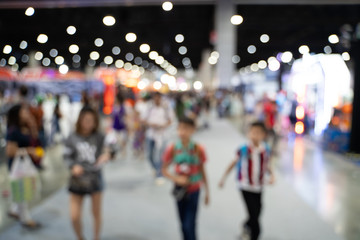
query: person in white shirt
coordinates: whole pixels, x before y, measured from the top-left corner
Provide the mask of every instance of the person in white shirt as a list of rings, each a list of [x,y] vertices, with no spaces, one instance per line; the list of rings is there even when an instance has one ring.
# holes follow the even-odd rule
[[[163,102],[162,96],[159,92],[155,92],[152,101],[149,105],[147,115],[146,113],[145,123],[147,127],[146,137],[148,156],[148,158],[156,174],[157,179],[157,183],[162,184],[161,163],[161,157],[166,147],[166,132],[167,128],[171,125],[172,121],[172,116],[171,112],[172,110],[168,104],[164,100]]]

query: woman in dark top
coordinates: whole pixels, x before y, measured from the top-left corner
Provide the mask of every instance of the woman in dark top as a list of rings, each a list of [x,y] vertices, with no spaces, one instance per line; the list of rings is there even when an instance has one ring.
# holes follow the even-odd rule
[[[7,120],[8,123],[7,136],[6,154],[8,158],[8,167],[10,173],[13,162],[15,156],[19,148],[25,149],[32,159],[37,158],[34,147],[32,147],[32,141],[37,138],[37,133],[31,130],[33,128],[29,127],[34,125],[33,120],[28,108],[23,105],[15,105],[9,110]],[[11,208],[8,214],[11,217],[18,219],[22,222],[23,226],[31,229],[38,228],[39,224],[33,221],[29,213],[28,207],[26,202],[21,203],[12,203]]]
[[[71,178],[69,182],[71,220],[77,239],[78,240],[83,240],[81,217],[83,201],[86,195],[90,195],[92,202],[92,211],[94,218],[94,239],[99,240],[101,224],[101,205],[103,186],[102,179],[101,166],[110,159],[110,150],[104,147],[104,141],[105,137],[98,131],[99,121],[96,111],[88,107],[86,107],[81,110],[76,126],[76,131],[70,135],[65,144],[64,158],[69,164]],[[80,183],[84,182],[88,184]]]

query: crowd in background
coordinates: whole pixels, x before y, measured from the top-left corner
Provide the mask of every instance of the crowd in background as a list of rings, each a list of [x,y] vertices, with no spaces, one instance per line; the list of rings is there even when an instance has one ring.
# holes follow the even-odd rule
[[[193,164],[194,178],[201,172],[206,182],[206,175],[203,166],[206,159],[203,148],[201,161],[195,160],[194,153],[199,146],[190,139],[194,131],[204,131],[211,128],[211,119],[217,114],[218,118],[228,118],[237,120],[245,134],[250,128],[261,135],[264,129],[271,140],[272,150],[276,148],[278,136],[284,133],[284,122],[290,125],[294,122],[294,112],[297,105],[296,101],[287,101],[285,94],[281,92],[274,96],[264,95],[260,97],[249,91],[242,93],[235,93],[225,90],[202,92],[181,92],[165,94],[158,92],[143,92],[135,93],[132,89],[121,86],[117,87],[114,96],[114,104],[110,115],[103,114],[103,105],[102,96],[94,96],[86,92],[81,93],[81,101],[73,101],[72,96],[29,93],[28,87],[22,86],[12,93],[1,94],[1,114],[2,133],[7,142],[6,147],[9,173],[12,171],[12,164],[19,149],[25,149],[38,170],[46,170],[42,165],[42,160],[47,149],[59,144],[64,145],[64,157],[69,167],[70,177],[69,183],[71,218],[74,230],[78,240],[82,240],[81,211],[84,196],[90,194],[93,202],[94,230],[95,239],[99,239],[101,226],[101,202],[103,186],[102,167],[107,161],[117,159],[148,159],[153,171],[155,183],[159,185],[164,184],[164,175],[179,185],[174,193],[176,197],[185,195],[194,197],[177,199],[184,239],[195,239],[194,227],[197,208],[190,208],[198,199],[199,179],[192,184],[180,176],[172,176],[166,169],[172,158],[176,159],[177,151],[183,151],[180,159],[185,158]],[[25,227],[33,229],[40,228],[40,224],[31,219],[26,202],[12,203],[9,216],[20,220]],[[195,186],[192,191],[184,193],[180,185],[184,183]],[[80,176],[92,184],[83,187]],[[169,149],[169,144],[179,138],[182,142],[177,142]],[[183,167],[181,164],[176,168],[180,175]],[[178,136],[174,135],[176,126],[178,126]],[[265,124],[252,124],[259,121]],[[189,150],[183,143],[189,144]],[[209,200],[207,195],[206,205]]]

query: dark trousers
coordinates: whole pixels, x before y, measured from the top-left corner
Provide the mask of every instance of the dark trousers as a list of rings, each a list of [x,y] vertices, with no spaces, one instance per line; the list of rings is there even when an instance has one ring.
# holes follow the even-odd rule
[[[242,194],[247,208],[249,218],[248,219],[245,223],[245,227],[247,227],[251,232],[251,240],[256,240],[259,238],[260,232],[259,216],[260,216],[262,206],[261,199],[261,193],[255,193],[242,190]]]
[[[199,191],[193,193],[189,193],[185,198],[180,201],[177,201],[178,210],[179,216],[181,223],[183,238],[183,240],[196,240],[196,218],[198,205],[199,197]]]

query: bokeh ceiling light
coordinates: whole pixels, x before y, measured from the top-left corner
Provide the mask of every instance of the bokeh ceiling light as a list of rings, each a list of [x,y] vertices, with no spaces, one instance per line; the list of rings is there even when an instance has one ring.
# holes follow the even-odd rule
[[[160,56],[158,56],[155,61],[156,63],[160,65],[165,61],[164,57]]]
[[[254,45],[250,45],[247,49],[248,53],[253,54],[256,52],[256,47]]]
[[[107,56],[104,58],[104,62],[108,65],[112,64],[113,62],[113,58],[111,56]]]
[[[69,52],[73,54],[76,54],[79,50],[79,49],[78,45],[74,44],[73,44],[69,46]]]
[[[339,42],[339,37],[335,34],[333,34],[328,37],[328,41],[333,44],[335,44]]]
[[[239,24],[243,23],[243,17],[239,15],[233,15],[230,20],[230,22],[234,25],[241,25]]]
[[[198,81],[195,81],[193,84],[194,89],[196,90],[200,90],[204,87],[203,86],[202,82]]]
[[[291,52],[288,51],[284,52],[281,56],[281,60],[283,63],[287,63],[291,62],[291,61],[293,58],[293,54]]]
[[[55,49],[51,49],[49,53],[51,57],[55,57],[54,58],[58,55],[58,51]]]
[[[175,40],[177,43],[181,43],[184,42],[184,35],[180,34],[177,34],[175,38]]]
[[[16,62],[16,58],[14,56],[10,56],[12,57],[9,57],[8,62],[9,65],[14,65]]]
[[[10,54],[12,50],[12,47],[9,45],[5,45],[3,49],[3,53],[6,54]]]
[[[95,61],[99,59],[100,58],[100,54],[96,51],[94,51],[90,53],[90,59],[95,60]]]
[[[22,42],[21,40],[20,46],[19,44],[20,49],[26,49],[28,45],[28,44],[24,39]]]
[[[61,56],[57,56],[55,59],[55,63],[58,65],[60,65],[64,63],[64,58]]]
[[[215,51],[214,50],[211,54],[211,57],[218,59],[220,56],[219,52]]]
[[[147,44],[141,44],[139,48],[142,53],[148,53],[150,50],[150,46]]]
[[[208,60],[208,63],[211,65],[215,65],[217,63],[218,59],[212,56],[210,56]]]
[[[167,1],[163,3],[162,6],[163,10],[166,11],[171,11],[173,8],[173,4],[169,1]]]
[[[332,48],[329,46],[325,46],[324,49],[324,53],[327,54],[331,54],[332,52]]]
[[[344,61],[350,61],[350,54],[348,52],[344,52],[343,54],[342,52],[342,57]]]
[[[43,44],[47,42],[48,40],[48,36],[44,34],[39,34],[37,38],[37,40],[38,42]]]
[[[267,66],[267,62],[264,60],[262,60],[258,62],[258,65],[259,69],[265,69]]]
[[[72,26],[68,26],[66,31],[68,31],[66,32],[70,35],[74,35],[76,32],[76,27]]]
[[[43,66],[47,67],[48,66],[50,65],[51,61],[49,58],[44,58],[42,61]]]
[[[28,7],[25,12],[26,17],[27,16],[31,16],[34,15],[35,11],[36,10],[32,7]]]
[[[68,73],[69,69],[70,68],[66,65],[64,64],[59,67],[59,71],[61,74],[65,74]]]
[[[112,16],[105,16],[103,19],[103,23],[107,26],[113,26],[116,22],[115,18]]]
[[[260,40],[262,43],[266,43],[269,42],[270,38],[269,35],[265,34],[263,34],[260,36]]]
[[[135,33],[127,33],[125,37],[126,41],[131,43],[136,41],[137,37]]]
[[[179,49],[179,53],[182,55],[185,55],[187,52],[187,48],[185,46],[181,46]]]
[[[157,52],[155,51],[151,51],[149,54],[149,58],[152,60],[154,60],[159,56]]]
[[[236,55],[235,54],[232,58],[232,62],[235,64],[238,64],[239,63],[241,59],[240,60],[240,56]]]
[[[116,68],[120,68],[124,67],[124,61],[119,59],[120,60],[116,60],[115,65]]]
[[[95,46],[99,47],[103,46],[104,42],[103,39],[99,38],[97,38],[97,40],[96,38],[94,42]]]
[[[310,50],[309,47],[307,45],[304,45],[300,46],[298,50],[299,50],[299,53],[304,54],[302,55],[307,54],[311,51]]]
[[[43,53],[39,51],[37,53],[36,51],[34,58],[36,58],[34,59],[38,61],[42,60],[43,56]]]
[[[115,45],[112,49],[112,53],[115,55],[119,55],[121,51],[120,47],[116,46]]]

